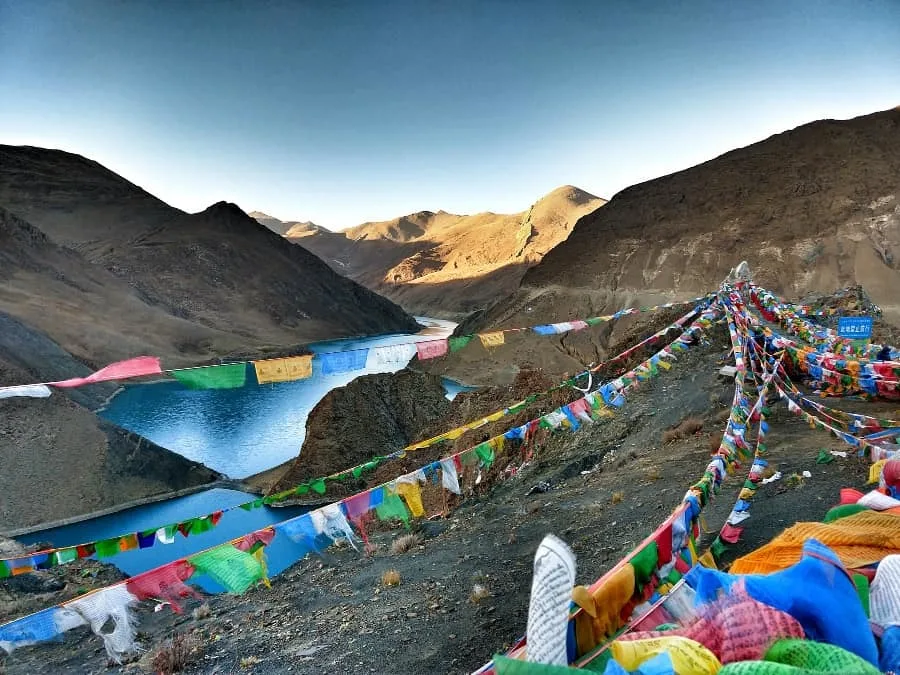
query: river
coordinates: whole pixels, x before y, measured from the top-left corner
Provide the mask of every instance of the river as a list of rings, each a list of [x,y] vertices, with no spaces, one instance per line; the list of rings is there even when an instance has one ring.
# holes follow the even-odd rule
[[[174,381],[149,384],[126,385],[100,413],[101,417],[141,435],[166,448],[233,478],[243,478],[276,466],[297,456],[304,439],[308,413],[331,389],[343,386],[361,375],[399,371],[406,363],[394,367],[370,368],[351,372],[323,375],[317,372],[309,379],[275,384],[257,385],[255,380],[238,389],[218,390],[191,390]],[[426,328],[415,336],[401,334],[313,343],[310,348],[314,353],[344,351],[431,339],[450,335],[457,324],[424,317],[416,317]],[[445,387],[450,398],[466,387],[445,380]]]
[[[397,364],[395,368],[368,369],[325,376],[314,371],[312,379],[259,386],[254,381],[241,388],[226,390],[190,390],[175,381],[124,386],[99,415],[158,444],[236,479],[257,473],[296,457],[304,440],[307,415],[329,390],[345,385],[357,377],[378,372],[395,372],[407,364]],[[195,494],[129,508],[119,512],[17,537],[24,545],[39,542],[58,547],[89,542],[177,522],[243,503],[256,496],[236,490],[215,487]],[[237,509],[224,513],[218,525],[210,531],[186,538],[177,533],[175,543],[121,553],[108,560],[128,575],[133,575],[305,512],[305,507],[272,508],[264,507],[248,511]],[[456,323],[417,316],[426,329],[415,335],[401,334],[323,342],[309,345],[314,353],[342,351],[432,339],[451,335]],[[297,560],[296,546],[281,536],[267,550],[269,569],[274,576]],[[447,379],[443,381],[449,399],[469,388]],[[199,582],[207,591],[217,591],[216,585],[206,578]]]

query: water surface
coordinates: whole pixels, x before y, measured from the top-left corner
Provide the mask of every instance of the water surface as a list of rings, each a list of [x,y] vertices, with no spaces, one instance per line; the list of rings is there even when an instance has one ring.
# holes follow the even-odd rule
[[[329,390],[347,384],[361,375],[398,371],[407,364],[396,364],[392,367],[373,367],[346,373],[323,375],[314,361],[314,377],[301,381],[258,385],[248,367],[248,384],[239,389],[221,390],[189,390],[176,380],[147,384],[126,385],[99,415],[118,425],[148,438],[159,445],[234,478],[243,478],[278,465],[297,456],[304,439],[308,414]],[[418,316],[419,322],[429,327],[415,336],[401,334],[358,339],[335,340],[309,345],[312,352],[344,351],[432,339],[449,335],[457,324]],[[468,388],[445,380],[450,397]]]

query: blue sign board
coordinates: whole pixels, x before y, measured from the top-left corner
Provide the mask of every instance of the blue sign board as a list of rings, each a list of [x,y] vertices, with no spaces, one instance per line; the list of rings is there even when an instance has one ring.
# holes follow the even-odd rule
[[[867,339],[871,337],[873,321],[872,317],[860,316],[856,317],[839,317],[838,332],[839,337],[853,339]]]

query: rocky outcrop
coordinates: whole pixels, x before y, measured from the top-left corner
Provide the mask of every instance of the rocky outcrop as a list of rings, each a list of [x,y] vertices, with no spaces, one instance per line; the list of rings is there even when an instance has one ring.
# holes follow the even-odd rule
[[[330,391],[309,414],[305,440],[299,455],[273,488],[275,492],[291,487],[309,478],[323,476],[363,463],[372,457],[393,452],[416,440],[424,429],[448,413],[451,407],[439,377],[403,370],[396,374],[379,374],[360,377],[347,385]]]

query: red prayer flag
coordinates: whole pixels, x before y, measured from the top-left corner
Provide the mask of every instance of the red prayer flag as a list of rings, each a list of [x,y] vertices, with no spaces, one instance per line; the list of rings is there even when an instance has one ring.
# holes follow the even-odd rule
[[[76,387],[92,383],[105,381],[126,379],[139,376],[158,374],[162,374],[160,359],[156,357],[143,356],[111,364],[83,378],[75,378],[49,383],[53,386],[65,388]]]
[[[445,355],[448,351],[448,339],[442,339],[440,340],[434,340],[419,342],[416,343],[417,355],[419,360],[424,360],[434,358]]]

